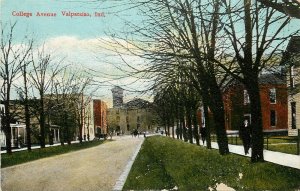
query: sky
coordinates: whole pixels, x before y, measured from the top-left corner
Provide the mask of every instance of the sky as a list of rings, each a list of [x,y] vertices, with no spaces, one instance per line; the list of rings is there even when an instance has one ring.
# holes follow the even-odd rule
[[[125,101],[137,96],[144,96],[145,99],[150,99],[149,95],[140,95],[127,90],[133,90],[137,89],[141,90],[145,86],[144,82],[138,81],[133,77],[129,77],[116,80],[112,80],[107,74],[122,75],[123,73],[110,63],[116,63],[121,62],[120,58],[112,56],[113,52],[109,50],[105,42],[111,41],[107,34],[111,34],[115,31],[119,32],[127,29],[124,20],[129,20],[136,23],[140,22],[140,17],[135,9],[125,10],[131,6],[118,0],[98,0],[94,1],[68,0],[0,0],[1,4],[1,18],[4,28],[6,24],[17,22],[14,34],[14,44],[21,43],[25,36],[33,38],[36,46],[45,46],[46,50],[56,57],[63,58],[66,65],[72,64],[79,68],[88,69],[93,69],[96,76],[92,78],[99,83],[91,89],[98,91],[94,91],[93,96],[98,99],[102,99],[107,102],[110,107],[112,103],[112,97],[110,89],[115,85],[119,85],[125,88]],[[139,58],[131,56],[123,56],[129,62],[139,64],[145,62]],[[81,13],[88,16],[71,16],[67,13]],[[56,14],[56,16],[38,16],[42,13],[48,13],[52,15]]]
[[[140,25],[143,19],[136,9],[128,9],[131,5],[128,0],[0,0],[1,6],[1,15],[2,27],[10,23],[17,22],[14,35],[14,44],[21,43],[25,36],[33,38],[36,46],[44,46],[47,51],[57,58],[64,58],[64,64],[69,65],[77,69],[93,69],[93,80],[98,82],[96,87],[93,87],[93,90],[97,89],[93,95],[95,98],[102,99],[107,102],[111,108],[112,102],[111,88],[115,85],[121,86],[125,89],[125,102],[137,96],[146,99],[151,99],[150,95],[140,95],[134,92],[126,90],[143,90],[150,84],[141,80],[136,82],[137,78],[133,77],[128,77],[116,80],[113,80],[108,74],[115,76],[124,74],[115,67],[123,67],[122,60],[118,57],[113,56],[113,52],[107,45],[111,40],[107,34],[121,33],[129,28],[125,21],[129,21]],[[123,55],[123,59],[133,65],[143,65],[146,61],[140,58],[128,55]],[[294,20],[292,25],[289,25],[283,32],[289,32],[299,27],[299,20]],[[69,11],[71,13],[78,13],[89,14],[89,16],[68,16]],[[36,16],[42,13],[56,14],[56,16]],[[95,16],[96,11],[101,16]],[[32,16],[21,16],[30,14]]]

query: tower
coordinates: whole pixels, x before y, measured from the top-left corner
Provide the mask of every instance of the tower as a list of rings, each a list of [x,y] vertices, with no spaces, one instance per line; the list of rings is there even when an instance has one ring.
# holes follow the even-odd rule
[[[120,87],[119,86],[115,86],[111,91],[112,91],[113,99],[113,108],[118,108],[122,107],[123,103],[123,89]]]

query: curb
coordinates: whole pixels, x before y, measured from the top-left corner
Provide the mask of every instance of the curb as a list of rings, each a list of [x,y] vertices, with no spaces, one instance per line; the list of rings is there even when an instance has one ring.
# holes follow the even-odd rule
[[[129,173],[137,155],[145,139],[143,139],[139,145],[137,147],[134,153],[130,159],[129,160],[123,172],[118,179],[115,184],[113,188],[113,191],[118,191],[122,190]]]

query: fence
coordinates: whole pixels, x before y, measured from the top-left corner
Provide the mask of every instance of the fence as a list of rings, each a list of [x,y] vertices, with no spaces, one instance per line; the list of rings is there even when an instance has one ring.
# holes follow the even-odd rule
[[[298,133],[297,136],[289,137],[287,135],[287,131],[283,132],[284,131],[265,131],[263,132],[264,142],[265,149],[268,150],[270,149],[270,146],[283,145],[289,145],[293,148],[288,152],[291,154],[295,154],[300,155],[300,129],[298,129]],[[228,142],[229,144],[238,145],[242,145],[242,141],[239,137],[239,132],[237,131],[227,131]],[[217,141],[217,138],[215,134],[211,134],[211,141]],[[285,150],[284,150],[287,146],[280,149],[271,149],[281,152],[285,152]],[[292,147],[295,145],[296,149]],[[293,151],[296,150],[295,152]]]
[[[280,144],[282,145],[286,143],[280,143],[282,139],[282,141],[287,141],[286,145],[287,144],[294,145],[292,144],[296,145],[296,154],[299,155],[300,155],[300,129],[298,129],[298,131],[297,136],[289,137],[285,136],[285,137],[276,136],[276,134],[274,135],[271,133],[264,133],[264,140],[266,140],[266,149],[269,150],[269,146],[272,145],[274,145],[274,143],[271,143],[270,145],[270,139],[275,140],[279,140],[278,146]],[[275,144],[276,146],[276,143]]]

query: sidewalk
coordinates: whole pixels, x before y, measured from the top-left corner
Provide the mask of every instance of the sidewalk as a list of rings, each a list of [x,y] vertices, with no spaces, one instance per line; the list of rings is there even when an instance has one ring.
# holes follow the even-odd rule
[[[16,149],[12,149],[12,152],[16,152],[23,151],[27,150],[27,147],[23,147],[23,148]],[[46,144],[45,147],[50,147],[59,146],[62,144],[60,143],[56,143],[52,145]],[[34,145],[36,146],[32,146],[31,149],[34,150],[32,149],[37,149],[41,148],[40,145]],[[78,139],[77,141],[72,141],[71,144],[78,143],[79,143]],[[1,153],[2,154],[7,153],[7,152],[6,150],[2,150]],[[82,142],[88,142],[86,141],[82,140],[84,141]],[[66,145],[67,145],[67,143],[63,143]]]
[[[298,169],[300,169],[300,155],[295,155],[278,152],[271,151],[267,150],[264,150],[264,160],[270,162],[281,165]],[[243,146],[239,145],[233,145],[229,144],[229,152],[248,157],[251,157],[251,147],[248,155],[246,155],[244,154],[244,150]],[[212,142],[212,148],[218,149],[218,146],[216,142]]]

